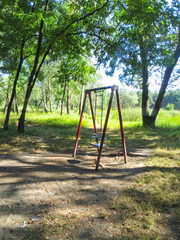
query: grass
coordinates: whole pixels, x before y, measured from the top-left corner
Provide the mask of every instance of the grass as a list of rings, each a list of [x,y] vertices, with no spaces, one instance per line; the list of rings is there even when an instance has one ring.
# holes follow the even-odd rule
[[[176,111],[171,112],[162,110],[158,116],[156,128],[143,128],[139,109],[131,110],[123,110],[124,127],[127,146],[129,148],[149,148],[153,149],[153,155],[147,158],[145,171],[137,177],[131,177],[132,184],[123,189],[121,195],[109,199],[108,206],[99,208],[99,215],[104,224],[110,224],[120,230],[117,234],[113,235],[112,239],[117,240],[126,240],[130,239],[145,240],[155,239],[170,240],[175,240],[180,238],[180,231],[179,227],[180,221],[180,158],[180,112]],[[19,151],[37,152],[44,151],[60,151],[64,149],[72,151],[74,144],[79,118],[78,114],[66,115],[61,117],[56,113],[52,114],[38,113],[29,113],[25,116],[28,120],[26,123],[26,132],[23,136],[16,133],[16,128],[14,123],[17,119],[17,115],[12,114],[11,118],[9,131],[2,131],[4,116],[0,114],[0,152]],[[93,209],[89,209],[81,215],[74,214],[67,217],[60,215],[56,216],[45,212],[42,222],[43,234],[45,239],[52,236],[63,236],[80,222],[85,218],[89,222],[93,221]],[[108,147],[119,147],[119,126],[117,114],[112,111],[108,127],[107,140]],[[90,138],[92,131],[92,121],[89,115],[83,119],[83,123],[79,143],[86,148],[90,142]]]

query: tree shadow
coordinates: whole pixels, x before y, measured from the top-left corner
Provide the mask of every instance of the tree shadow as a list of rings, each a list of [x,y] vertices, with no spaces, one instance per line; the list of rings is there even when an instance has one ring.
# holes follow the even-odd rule
[[[107,202],[110,196],[116,192],[116,186],[113,190],[102,184],[97,184],[101,181],[127,181],[130,176],[134,176],[140,173],[142,170],[138,168],[119,168],[119,166],[114,168],[110,167],[100,169],[97,173],[94,169],[96,165],[91,162],[93,157],[87,160],[83,155],[74,159],[67,154],[52,153],[32,154],[25,153],[23,154],[5,154],[1,156],[0,176],[1,180],[0,185],[1,192],[0,197],[0,210],[2,215],[7,220],[11,216],[18,216],[18,225],[12,221],[13,226],[9,226],[3,225],[3,237],[7,234],[13,239],[13,235],[18,239],[35,239],[34,235],[38,235],[36,239],[43,239],[43,227],[41,226],[37,227],[35,223],[24,228],[21,227],[24,219],[29,219],[29,217],[41,215],[38,218],[42,218],[44,210],[51,211],[52,207],[52,201],[54,198],[59,209],[63,208],[64,203],[67,205],[66,195],[71,196],[70,205],[85,206],[95,205],[104,204]],[[81,190],[88,185],[89,190]],[[49,198],[44,198],[45,193]],[[64,196],[64,200],[62,201],[62,196]],[[47,200],[45,203],[41,202]],[[40,195],[43,193],[42,198]],[[84,236],[82,232],[82,238]]]
[[[12,148],[16,145],[17,151],[24,151],[28,149],[32,153],[39,149],[44,144],[43,150],[50,151],[46,154],[32,154],[27,153],[21,154],[1,154],[0,176],[1,180],[0,185],[1,192],[0,199],[1,204],[0,209],[2,215],[7,217],[11,215],[17,215],[21,218],[17,225],[2,227],[4,239],[9,239],[5,237],[8,233],[11,239],[15,238],[16,239],[44,239],[44,226],[38,223],[28,224],[27,228],[21,228],[24,219],[28,219],[33,216],[39,216],[42,221],[44,211],[49,212],[57,208],[63,211],[63,206],[96,207],[105,206],[114,195],[126,194],[130,195],[132,199],[138,203],[138,201],[147,203],[151,202],[153,209],[158,212],[160,208],[164,212],[169,203],[160,198],[156,194],[131,189],[131,192],[123,191],[124,184],[131,186],[131,177],[136,176],[144,171],[150,172],[158,170],[163,173],[172,171],[178,173],[180,168],[148,167],[126,166],[123,161],[120,131],[111,130],[107,132],[107,148],[103,149],[101,164],[104,158],[113,158],[113,161],[105,161],[106,168],[99,168],[98,172],[94,172],[97,153],[97,149],[89,147],[91,130],[84,127],[81,132],[79,143],[80,147],[77,154],[76,158],[71,158],[75,141],[76,131],[76,126],[69,127],[63,126],[56,128],[51,128],[49,132],[45,133],[47,126],[44,126],[40,132],[29,128],[26,135],[20,137],[17,135],[7,137],[4,142],[9,144]],[[136,128],[125,128],[125,134],[128,152],[128,156],[136,161],[136,159],[144,159],[149,155],[145,152],[143,152],[143,148],[162,147],[175,147],[179,144],[177,132],[167,128],[143,129],[138,127]],[[110,239],[110,237],[95,235],[91,226],[79,232],[78,239]],[[168,220],[169,224],[173,222],[169,227],[177,240],[179,236],[177,225],[177,215],[175,219],[169,218]],[[29,200],[23,196],[23,192],[29,188],[33,191],[37,191],[37,202],[30,204],[31,200],[30,190],[29,193]],[[48,196],[48,200],[44,203],[39,200],[45,200],[44,198],[38,199],[41,194],[42,189]],[[99,220],[99,227],[102,227],[103,221]],[[56,208],[51,202],[55,198]],[[114,158],[118,156],[120,159],[119,163]],[[169,137],[167,141],[167,136],[172,136],[173,140]],[[52,186],[52,191],[47,189]],[[117,217],[114,221],[120,221]],[[21,141],[17,143],[16,138]],[[178,206],[171,206],[175,208]]]
[[[142,192],[131,189],[131,192],[125,191],[122,186],[127,183],[131,184],[130,178],[142,173],[142,167],[128,166],[122,164],[109,166],[106,168],[101,168],[98,172],[94,171],[94,166],[92,163],[93,156],[87,159],[83,154],[74,159],[67,154],[51,153],[47,154],[44,153],[40,154],[8,154],[3,156],[0,169],[1,181],[0,185],[1,191],[1,204],[0,209],[3,216],[16,215],[21,216],[21,220],[18,224],[18,226],[6,227],[3,234],[10,234],[11,237],[16,236],[17,238],[32,239],[44,239],[44,226],[34,223],[25,228],[21,228],[24,217],[26,219],[35,215],[36,217],[42,218],[44,211],[50,212],[53,208],[61,210],[65,204],[68,207],[76,206],[85,208],[90,207],[95,207],[104,206],[108,203],[110,198],[119,194],[128,194],[136,201],[144,201],[148,203],[150,198],[153,209],[158,212],[161,207],[164,209],[167,204],[164,200],[159,198],[156,194],[152,194],[149,192]],[[91,235],[91,226],[90,228],[79,232],[78,240],[87,235],[87,239],[109,239],[105,237]],[[164,172],[174,171],[178,172],[179,168],[148,167],[145,171],[154,171],[156,170]],[[48,195],[48,199],[44,198],[44,195],[40,198],[42,191]],[[30,188],[27,196],[23,193]],[[97,220],[99,225],[103,224],[103,221]],[[35,191],[37,195],[31,198]],[[54,198],[55,205],[51,203]],[[62,195],[65,198],[62,200]]]

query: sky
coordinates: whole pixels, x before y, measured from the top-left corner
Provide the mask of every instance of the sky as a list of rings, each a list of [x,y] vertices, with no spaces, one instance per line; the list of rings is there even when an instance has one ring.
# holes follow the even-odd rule
[[[116,70],[114,74],[115,75],[111,77],[106,75],[105,73],[105,69],[102,67],[100,67],[100,69],[98,71],[102,77],[102,80],[99,81],[105,86],[118,85],[120,89],[122,88],[126,89],[130,91],[134,90],[138,90],[132,87],[128,87],[127,85],[120,83],[118,76],[120,72],[120,70]],[[160,89],[160,85],[156,84],[155,79],[155,75],[153,78],[153,75],[150,79],[149,83],[149,87],[150,91],[158,91]],[[177,80],[176,80],[175,84],[170,85],[169,84],[168,89],[174,89],[172,90],[179,89],[180,89],[180,78]],[[160,77],[161,79],[160,73],[158,77],[156,75],[156,79],[157,77],[160,81]],[[179,64],[178,63],[177,68],[179,68],[180,64],[180,59],[179,62],[178,60]]]
[[[119,73],[119,71],[115,71],[114,75],[111,77],[106,75],[105,72],[105,68],[104,70],[102,66],[98,71],[98,73],[102,76],[102,80],[99,81],[104,85],[102,86],[106,86],[117,85],[121,88],[129,88],[130,90],[130,87],[128,87],[125,85],[123,86],[122,82],[121,84],[118,77]],[[132,87],[131,88],[132,90]]]
[[[120,83],[118,76],[120,72],[120,70],[116,70],[113,76],[111,77],[106,75],[105,72],[105,70],[102,66],[98,71],[98,72],[102,77],[103,78],[99,81],[104,85],[102,86],[107,86],[118,85],[120,90],[121,88],[122,90],[122,88],[127,90],[129,91],[136,90],[138,90],[133,87],[128,86],[125,84]],[[151,86],[151,89],[156,90],[156,89],[158,90],[156,85],[154,84],[155,85]]]

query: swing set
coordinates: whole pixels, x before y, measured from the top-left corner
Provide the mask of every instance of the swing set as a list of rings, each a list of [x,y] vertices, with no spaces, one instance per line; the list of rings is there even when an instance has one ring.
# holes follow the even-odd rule
[[[77,147],[78,147],[78,143],[81,127],[87,96],[88,94],[89,98],[89,99],[92,117],[94,129],[94,133],[91,137],[91,144],[94,138],[95,140],[95,144],[92,144],[97,147],[98,153],[98,157],[96,162],[96,166],[95,170],[98,170],[98,168],[100,164],[100,160],[103,147],[105,147],[105,136],[107,128],[108,121],[111,107],[114,93],[115,91],[116,96],[117,104],[119,119],[121,135],[122,140],[123,154],[125,163],[127,163],[127,154],[125,140],[123,126],[122,122],[121,109],[119,97],[119,89],[118,85],[112,85],[114,86],[109,86],[105,87],[90,89],[85,90],[85,95],[81,113],[79,124],[77,132],[75,144],[74,148],[73,157],[76,155]],[[96,123],[96,119],[97,99],[99,95],[102,98],[101,103],[101,127],[100,134],[98,135]],[[103,122],[103,111],[104,95],[104,91],[108,89],[111,89],[111,93],[110,97],[107,111],[105,120],[104,127],[102,127]],[[92,102],[92,98],[91,93],[94,92],[95,94],[95,114],[94,111]]]

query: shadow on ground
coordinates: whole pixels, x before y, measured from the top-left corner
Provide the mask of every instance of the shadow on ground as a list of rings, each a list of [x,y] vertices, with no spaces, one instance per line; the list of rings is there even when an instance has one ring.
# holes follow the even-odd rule
[[[103,167],[100,167],[99,171],[95,171],[96,151],[89,149],[85,152],[82,148],[77,154],[76,158],[72,158],[69,153],[50,153],[32,154],[28,153],[10,154],[1,154],[0,179],[1,177],[0,186],[1,191],[0,198],[0,211],[1,239],[45,239],[46,232],[46,228],[43,223],[43,216],[50,212],[54,211],[58,214],[63,215],[85,212],[94,213],[98,214],[99,210],[106,205],[111,198],[124,189],[124,186],[131,185],[130,177],[140,174],[144,168],[144,160],[148,153],[132,152],[128,164],[124,164],[123,156],[117,150],[109,158],[107,150],[102,156],[101,161]],[[89,226],[90,232],[85,226],[80,229],[71,230],[78,237],[74,239],[110,239],[109,232],[97,229],[92,231],[94,226]],[[98,224],[102,227],[103,223],[102,219],[98,219]],[[37,221],[29,222],[33,216]],[[72,235],[69,239],[73,239]],[[66,239],[66,235],[65,237],[61,239]]]
[[[72,129],[61,125],[59,128],[48,127],[48,132],[44,132],[46,127],[39,129],[40,126],[28,126],[26,135],[20,135],[4,136],[1,140],[1,146],[0,173],[0,240],[19,239],[27,240],[50,239],[54,240],[57,239],[121,239],[121,236],[127,235],[125,239],[129,239],[130,234],[134,236],[133,239],[138,239],[138,233],[134,232],[130,226],[124,226],[125,219],[120,216],[109,217],[114,211],[110,204],[112,199],[125,193],[134,185],[132,178],[146,171],[153,171],[157,170],[163,172],[173,171],[178,172],[179,168],[172,168],[154,167],[144,168],[145,159],[152,153],[152,147],[158,147],[162,144],[167,148],[171,146],[171,142],[162,140],[168,136],[162,134],[158,134],[159,129],[154,129],[142,130],[142,128],[126,129],[125,132],[128,154],[128,164],[124,164],[120,135],[120,131],[108,131],[107,136],[107,148],[103,150],[99,171],[95,171],[95,162],[97,158],[97,150],[90,146],[90,138],[93,131],[86,128],[82,129],[79,142],[79,146],[76,157],[72,159],[73,148],[77,129],[73,125]],[[142,195],[143,200],[153,199],[153,203],[155,211],[159,211],[160,207],[166,204],[163,199],[157,199],[155,195],[144,194],[143,190],[139,192],[134,191],[134,195],[130,196],[135,202],[137,195]],[[166,223],[168,225],[174,240],[179,238],[179,233],[177,223],[180,220],[175,220],[176,224],[170,224],[174,219],[168,219]],[[178,136],[169,130],[169,134],[174,138],[178,145]],[[118,226],[116,226],[116,222],[120,222],[123,230],[120,231]],[[12,153],[7,154],[10,148]],[[127,215],[126,220],[132,217]],[[158,238],[155,232],[154,239]],[[164,236],[164,239],[169,239],[168,236]],[[31,222],[31,218],[36,219]]]
[[[144,161],[151,152],[146,149],[133,149],[129,153],[129,160],[128,164],[124,164],[123,155],[114,149],[114,153],[109,152],[109,156],[107,149],[103,154],[101,160],[102,166],[99,171],[95,171],[96,150],[88,148],[88,150],[80,149],[75,159],[68,153],[46,153],[32,154],[28,153],[10,154],[1,154],[0,180],[0,187],[1,191],[0,200],[0,235],[0,239],[53,239],[113,239],[118,233],[118,228],[106,221],[105,209],[109,208],[109,203],[113,197],[121,194],[133,184],[131,179],[144,171]],[[123,225],[123,219],[118,217],[112,221],[121,221]],[[166,168],[159,168],[160,171],[166,171]],[[149,196],[144,196],[145,200]],[[36,219],[31,222],[31,218]],[[150,198],[156,198],[155,195]],[[52,212],[54,217],[52,220]],[[151,169],[145,170],[150,171]]]

